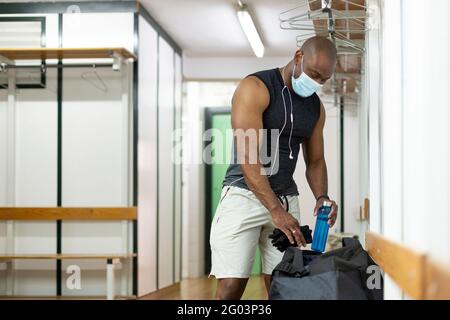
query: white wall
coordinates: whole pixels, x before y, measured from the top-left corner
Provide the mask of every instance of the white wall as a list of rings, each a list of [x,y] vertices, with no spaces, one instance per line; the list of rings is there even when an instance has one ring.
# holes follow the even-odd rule
[[[443,262],[450,263],[450,251],[448,247],[450,240],[450,221],[449,206],[450,178],[449,174],[450,152],[450,130],[449,125],[450,87],[450,22],[448,18],[450,11],[450,2],[441,0],[425,1],[416,0],[409,2],[402,0],[402,24],[403,84],[402,92],[403,104],[403,138],[404,184],[403,204],[404,241],[417,249],[427,251],[431,257]],[[420,18],[426,27],[422,28],[415,23]],[[417,39],[421,39],[421,45],[417,48]]]
[[[16,115],[15,169],[14,205],[26,207],[35,206],[56,206],[56,146],[57,129],[55,120],[57,107],[55,97],[49,90],[17,90],[16,94],[17,100],[15,106]],[[27,222],[15,222],[15,252],[20,253],[52,253],[56,251],[56,223],[48,222],[33,223]],[[45,294],[52,294],[55,287],[48,284],[54,281],[54,273],[47,270],[55,270],[55,262],[41,261],[37,263],[28,261],[20,261],[15,263],[16,271],[15,291],[19,294],[30,291]],[[33,283],[25,280],[33,276],[35,269],[40,269],[40,283]],[[56,83],[55,70],[51,70],[47,79],[50,86]],[[33,268],[36,263],[37,268]]]
[[[182,276],[182,222],[183,224],[182,215],[182,164],[181,160],[182,154],[182,136],[181,139],[181,144],[177,139],[178,135],[174,136],[175,148],[173,149],[172,158],[175,162],[175,173],[174,182],[175,186],[174,203],[174,209],[175,213],[174,220],[174,265],[175,270],[174,273],[174,277],[176,282],[181,280]],[[182,126],[182,80],[183,82],[182,73],[182,57],[175,53],[175,62],[174,66],[175,82],[174,96],[175,112],[175,127],[181,130]]]
[[[283,66],[292,58],[295,52],[295,48],[293,48],[292,57],[287,56],[285,57],[247,58],[241,57],[227,57],[213,58],[203,57],[199,58],[187,57],[183,57],[183,74],[185,79],[191,81],[200,81],[204,80],[209,81],[235,81],[257,71]]]
[[[370,226],[370,230],[377,232],[381,232],[381,190],[380,137],[380,110],[382,90],[380,80],[382,75],[381,70],[382,62],[381,58],[382,45],[381,47],[383,15],[382,8],[379,0],[368,0],[368,9],[373,13],[369,20],[371,27],[366,34],[366,52],[365,67],[366,73],[364,76],[364,90],[362,95],[363,107],[369,112],[369,164]]]
[[[122,93],[127,91],[127,87],[122,87],[122,73],[102,68],[97,71],[107,87],[107,92],[104,92],[87,81],[81,79],[82,74],[95,81],[95,77],[90,73],[92,68],[85,68],[75,69],[64,69],[63,113],[62,184],[62,205],[68,207],[89,207],[93,206],[106,207],[125,207],[131,205],[128,187],[128,158],[123,156],[128,154],[130,139],[128,132],[127,113],[129,106],[122,101]],[[122,222],[69,222],[65,221],[62,230],[63,252],[70,253],[84,252],[89,253],[112,252],[121,252],[126,239],[122,239]],[[93,280],[85,281],[85,291],[94,294],[103,294],[106,289],[105,282],[100,280],[104,275],[105,261],[100,261],[96,263],[87,263],[83,261],[70,261],[62,265],[78,264],[82,269],[95,268],[104,272],[98,272],[97,281],[93,275]],[[90,283],[92,290],[87,290]],[[71,294],[70,290],[62,293]]]
[[[134,29],[134,17],[133,13],[79,13],[75,14],[64,14],[63,29],[64,34],[63,41],[63,46],[68,48],[73,47],[89,48],[108,47],[123,47],[132,53],[134,48],[134,39],[133,35]]]
[[[367,55],[366,66],[367,73],[365,89],[363,93],[364,107],[369,110],[370,136],[370,230],[379,233],[398,241],[402,239],[401,212],[402,201],[400,196],[401,186],[397,181],[401,180],[402,171],[398,166],[401,159],[398,154],[401,150],[399,142],[399,135],[402,126],[390,126],[393,130],[388,133],[385,129],[386,123],[401,123],[398,118],[401,101],[399,89],[401,82],[401,65],[398,61],[398,56],[402,53],[396,48],[399,35],[400,10],[399,1],[386,2],[375,0],[369,2],[369,10],[373,12],[370,22],[371,28],[366,38]],[[403,297],[402,293],[389,276],[385,274],[384,289],[385,299],[390,300],[399,299]],[[386,37],[385,33],[392,33],[393,37],[390,42]],[[390,73],[390,78],[385,80],[385,71]],[[389,10],[385,7],[390,6]]]
[[[91,68],[67,68],[64,72],[64,84],[63,97],[64,101],[62,130],[63,138],[63,173],[63,206],[125,206],[129,205],[128,192],[128,159],[122,155],[128,150],[129,139],[128,132],[128,123],[124,119],[129,106],[122,103],[122,93],[128,89],[122,87],[122,73],[116,72],[109,68],[103,68],[96,70],[105,84],[106,93],[81,77],[85,76],[91,81],[98,81]]]
[[[448,126],[450,97],[448,89],[450,81],[450,65],[448,61],[450,50],[450,26],[447,17],[450,12],[450,7],[448,1],[418,1],[390,0],[388,1],[372,1],[370,6],[380,8],[381,20],[378,37],[369,35],[369,53],[380,50],[382,58],[378,60],[374,57],[369,73],[378,72],[376,66],[382,66],[379,80],[369,74],[368,78],[378,82],[382,91],[375,94],[370,90],[368,99],[370,108],[375,109],[370,118],[371,126],[378,126],[380,131],[377,136],[373,131],[371,143],[380,147],[371,149],[371,159],[379,160],[379,170],[374,170],[374,179],[380,181],[380,197],[379,208],[371,208],[371,230],[382,233],[386,237],[429,255],[433,259],[446,263],[450,263],[450,253],[448,248],[450,229],[450,216],[448,212],[448,195],[450,187],[450,180],[448,166],[450,149],[450,134]],[[404,295],[388,276],[385,282],[385,299],[402,299]]]

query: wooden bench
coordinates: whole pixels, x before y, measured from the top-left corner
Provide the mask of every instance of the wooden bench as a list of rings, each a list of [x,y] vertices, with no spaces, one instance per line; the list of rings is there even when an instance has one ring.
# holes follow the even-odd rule
[[[9,238],[13,240],[13,221],[62,221],[66,220],[89,221],[124,221],[123,232],[126,238],[128,233],[128,222],[137,220],[137,210],[135,207],[113,208],[18,208],[0,208],[0,221],[7,221],[7,233],[9,233]],[[135,252],[129,252],[128,246],[124,246],[122,253],[110,253],[88,254],[82,253],[70,254],[58,253],[50,254],[46,253],[42,254],[16,254],[11,246],[9,246],[6,253],[0,255],[0,263],[6,263],[7,269],[7,287],[11,288],[13,286],[12,279],[13,270],[12,261],[19,260],[53,260],[57,261],[66,260],[102,260],[106,261],[106,278],[107,288],[106,296],[108,300],[113,300],[115,296],[115,276],[114,278],[115,265],[124,261],[128,261],[137,256]]]

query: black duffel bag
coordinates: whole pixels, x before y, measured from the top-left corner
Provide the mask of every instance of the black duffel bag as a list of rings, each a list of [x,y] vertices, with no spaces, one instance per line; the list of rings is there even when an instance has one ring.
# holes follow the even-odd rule
[[[346,237],[343,241],[343,247],[323,254],[292,247],[288,248],[281,261],[274,270],[272,274],[272,281],[269,293],[269,300],[383,300],[383,286],[381,274],[378,269],[378,274],[374,274],[374,267],[368,268],[376,265],[361,245],[358,240]],[[368,285],[368,279],[377,275],[379,278],[376,286]]]

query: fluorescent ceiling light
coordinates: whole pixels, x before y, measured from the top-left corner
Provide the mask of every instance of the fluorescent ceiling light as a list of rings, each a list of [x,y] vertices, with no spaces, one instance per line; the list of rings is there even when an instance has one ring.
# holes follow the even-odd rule
[[[255,55],[259,58],[264,57],[264,46],[259,35],[252,18],[248,11],[244,5],[242,5],[237,12],[237,15],[241,26],[253,50]]]

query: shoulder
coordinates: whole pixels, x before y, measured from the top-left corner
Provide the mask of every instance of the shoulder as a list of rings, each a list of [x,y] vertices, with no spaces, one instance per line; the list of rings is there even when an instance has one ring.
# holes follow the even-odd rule
[[[318,118],[322,116],[322,113],[323,115],[325,111],[324,106],[320,98],[317,93],[315,93],[308,99],[311,99],[311,104],[313,107],[314,113],[316,113]]]
[[[270,99],[270,95],[268,89],[263,81],[256,76],[250,75],[240,81],[234,94],[232,102],[233,104],[238,103],[246,103],[258,106],[264,109],[268,106]]]
[[[272,88],[277,81],[277,77],[276,70],[278,69],[268,69],[270,70],[265,70],[253,73],[247,77],[258,78],[268,89]]]
[[[316,92],[314,95],[315,95],[316,99],[315,103],[318,107],[320,111],[321,114],[325,112],[324,104],[323,103],[319,96],[318,96]]]
[[[314,93],[311,97],[312,100],[315,107],[318,107],[316,108],[321,109],[323,106],[323,104],[318,94],[316,93]]]
[[[315,103],[317,115],[317,123],[322,125],[323,126],[325,122],[326,114],[325,108],[322,101],[321,100],[317,94],[315,92]]]

